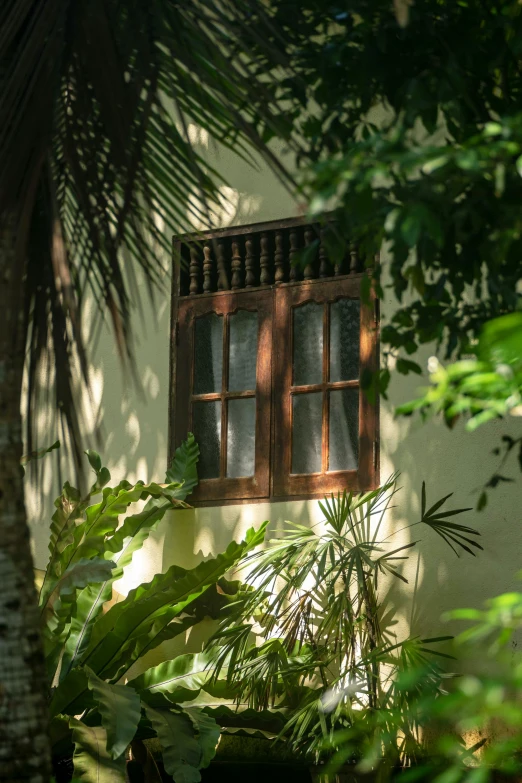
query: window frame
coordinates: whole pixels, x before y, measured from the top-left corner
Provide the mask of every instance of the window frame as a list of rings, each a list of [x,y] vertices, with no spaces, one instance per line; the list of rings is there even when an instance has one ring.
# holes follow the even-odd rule
[[[169,460],[190,430],[187,413],[194,368],[193,328],[190,338],[186,339],[185,313],[195,310],[199,312],[218,312],[217,307],[231,314],[239,309],[259,309],[263,301],[269,302],[269,326],[263,338],[258,334],[258,363],[262,353],[270,366],[262,371],[262,384],[257,381],[256,398],[256,449],[254,477],[238,479],[205,479],[200,481],[190,500],[194,506],[238,505],[255,502],[282,502],[291,500],[323,498],[325,494],[344,490],[365,491],[377,488],[379,484],[380,462],[379,397],[374,403],[360,390],[359,411],[359,466],[357,471],[338,471],[321,474],[302,474],[281,473],[291,464],[291,414],[289,421],[283,395],[286,388],[286,405],[291,406],[291,396],[287,373],[291,381],[293,354],[291,342],[291,302],[299,300],[301,304],[321,294],[327,304],[349,295],[360,300],[361,282],[367,273],[354,272],[322,278],[253,286],[236,290],[217,291],[180,296],[180,239],[174,239],[171,321],[168,430]],[[371,292],[369,304],[361,303],[360,358],[360,377],[364,369],[379,372],[379,301]],[[233,228],[218,232],[207,232],[210,239],[229,234],[237,235],[264,228],[289,227],[300,224],[295,218],[272,223]],[[324,343],[323,364],[329,360],[329,343]],[[252,302],[250,308],[237,307],[237,302]],[[348,384],[341,382],[331,386],[343,388]],[[190,376],[184,371],[189,360]]]
[[[178,303],[176,332],[178,343],[177,370],[175,383],[174,434],[177,446],[192,429],[192,403],[216,400],[221,400],[221,432],[220,477],[213,479],[201,479],[192,496],[193,501],[269,498],[271,384],[272,380],[272,296],[269,290],[250,291],[228,291],[181,298]],[[254,392],[228,391],[229,341],[229,317],[241,310],[258,313],[258,343],[256,373],[256,387]],[[226,477],[228,400],[254,397],[256,401],[255,466],[253,477]],[[195,363],[195,329],[196,319],[210,313],[215,313],[223,317],[223,367],[221,391],[215,393],[193,394]]]
[[[297,496],[320,496],[341,490],[364,490],[376,488],[378,481],[378,404],[372,404],[361,388],[360,377],[364,370],[376,371],[378,367],[378,325],[376,301],[373,296],[368,305],[361,301],[360,291],[363,274],[291,283],[282,285],[276,289],[275,328],[278,335],[275,348],[273,379],[274,449],[272,494],[274,498],[288,499]],[[329,390],[359,387],[359,457],[357,470],[327,471],[329,452]],[[292,448],[292,400],[295,395],[319,390],[323,393],[322,412],[322,473],[304,474],[291,474]],[[331,304],[345,298],[358,299],[360,303],[360,333],[359,378],[356,380],[329,382],[330,353],[329,326]],[[292,386],[293,360],[293,309],[308,302],[324,304],[323,321],[323,362],[321,383],[296,387]]]

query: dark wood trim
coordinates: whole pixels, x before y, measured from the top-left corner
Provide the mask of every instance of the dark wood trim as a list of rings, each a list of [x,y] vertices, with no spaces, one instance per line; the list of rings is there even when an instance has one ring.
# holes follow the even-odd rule
[[[179,445],[192,426],[191,410],[194,402],[216,400],[221,400],[221,436],[220,477],[215,479],[201,479],[192,497],[194,501],[221,501],[233,498],[269,497],[270,409],[271,382],[272,308],[273,299],[270,291],[260,292],[247,291],[227,292],[226,298],[216,296],[216,302],[207,297],[186,297],[180,300],[178,314],[180,347],[178,352],[177,399],[176,410],[175,445]],[[228,318],[239,310],[247,310],[258,313],[258,343],[255,391],[228,392],[229,325]],[[197,395],[192,394],[195,357],[194,335],[196,318],[208,313],[215,313],[224,316],[223,333],[223,371],[221,391],[209,394]],[[255,465],[254,477],[227,478],[226,474],[227,446],[228,400],[255,397],[256,401]]]
[[[274,353],[274,412],[275,444],[273,471],[273,496],[289,498],[306,494],[317,495],[339,490],[364,490],[376,488],[377,464],[374,458],[374,443],[377,439],[378,413],[378,404],[372,405],[365,394],[359,393],[359,465],[357,471],[328,472],[328,450],[325,445],[329,424],[328,417],[329,409],[328,390],[339,388],[357,388],[360,381],[336,382],[329,385],[329,307],[325,307],[323,330],[323,383],[300,387],[292,387],[293,330],[292,325],[293,308],[311,300],[328,305],[342,297],[359,298],[361,276],[347,276],[335,279],[335,285],[329,280],[313,281],[313,286],[278,287],[276,294],[276,331],[278,338]],[[292,398],[295,393],[323,390],[322,441],[322,473],[297,475],[291,473],[292,449]],[[360,357],[361,370],[378,367],[378,345],[375,318],[375,305],[373,300],[370,305],[361,304]]]
[[[192,360],[193,352],[193,330],[189,328],[190,322],[191,308],[178,304],[177,314],[178,318],[177,331],[178,340],[175,385],[175,404],[171,411],[175,421],[170,450],[172,455],[186,437],[191,424],[188,420],[190,408],[189,404],[192,382],[193,364]]]
[[[255,390],[243,391],[238,391],[232,392],[223,390],[222,392],[199,394],[192,394],[192,401],[209,401],[225,399],[237,399],[253,397],[255,396]]]
[[[300,386],[295,386],[291,387],[291,395],[321,391],[326,392],[324,391],[348,388],[357,388],[359,385],[359,380],[352,380],[348,381],[340,381],[329,383],[312,384]]]
[[[329,376],[329,307],[325,306],[323,310],[323,355],[322,378],[323,386],[322,393],[323,397],[322,402],[322,435],[321,442],[322,446],[321,465],[321,470],[323,474],[327,471],[329,454],[329,428],[328,423],[329,401],[329,395],[327,389],[327,383]]]
[[[344,280],[359,281],[365,276],[366,272],[359,272],[342,275],[332,276],[325,278],[305,280],[290,281],[250,287],[246,289],[240,289],[236,291],[225,291],[205,292],[192,295],[179,296],[180,302],[187,301],[202,300],[206,298],[211,298],[226,297],[236,293],[252,293],[261,292],[269,290],[277,290],[281,288],[302,287],[313,290],[313,286],[328,283],[337,283]]]
[[[221,478],[201,481],[193,497],[194,506],[232,505],[250,502],[283,502],[295,499],[320,499],[327,493],[348,490],[369,490],[379,485],[379,404],[372,405],[364,393],[360,393],[360,418],[359,471],[328,472],[328,439],[323,436],[322,473],[309,475],[291,475],[291,398],[295,394],[317,391],[323,392],[323,434],[329,431],[328,390],[359,387],[359,380],[329,382],[330,363],[329,350],[329,308],[325,307],[323,366],[323,383],[292,388],[292,345],[291,306],[309,301],[332,302],[343,297],[359,298],[362,273],[305,281],[298,281],[235,291],[226,291],[179,297],[179,265],[174,259],[171,307],[171,325],[169,410],[169,460],[191,426],[190,418],[191,400],[222,400],[223,422]],[[194,366],[194,317],[211,311],[224,316],[224,344],[228,347],[228,316],[240,309],[255,310],[260,312],[258,340],[258,380],[256,392],[256,441],[255,474],[254,478],[226,479],[226,400],[254,396],[254,392],[227,392],[228,349],[225,353],[223,385],[220,393],[191,396]],[[370,306],[361,305],[361,370],[366,367],[379,371],[379,312],[377,299]],[[244,226],[244,233],[248,233],[252,227]],[[230,234],[239,234],[236,228],[230,230]]]
[[[338,492],[342,494],[344,490],[351,491],[349,487],[337,485],[332,491],[322,491],[314,493],[306,492],[290,496],[282,497],[271,495],[269,497],[231,498],[219,500],[193,501],[189,504],[196,508],[216,507],[268,503],[286,503],[304,500],[324,500],[326,494],[329,496],[333,493],[336,497]],[[355,493],[367,490],[352,489]]]
[[[205,231],[185,233],[176,237],[176,241],[181,242],[200,242],[211,239],[223,238],[231,236],[239,236],[247,234],[254,234],[299,226],[311,225],[311,221],[301,216],[269,221],[261,223],[246,224],[223,229],[212,229]]]
[[[167,468],[169,467],[174,455],[174,444],[176,440],[175,430],[176,412],[176,383],[177,373],[178,341],[178,332],[179,328],[178,319],[178,308],[180,285],[180,280],[181,260],[180,251],[181,243],[174,238],[173,245],[172,268],[172,279],[170,321],[169,369],[168,424],[168,438],[167,451],[168,463]]]

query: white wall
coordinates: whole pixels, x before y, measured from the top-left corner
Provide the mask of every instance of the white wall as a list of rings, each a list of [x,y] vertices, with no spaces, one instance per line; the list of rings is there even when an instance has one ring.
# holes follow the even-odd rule
[[[485,552],[473,558],[466,555],[458,559],[432,531],[416,528],[412,534],[423,540],[403,570],[410,584],[399,583],[392,589],[400,636],[412,621],[413,630],[422,634],[438,630],[440,613],[446,609],[479,604],[487,597],[516,587],[515,573],[522,567],[521,483],[519,479],[490,493],[490,504],[483,513],[469,512],[461,521],[480,529]],[[136,357],[144,393],[141,398],[128,379],[123,379],[110,332],[105,329],[93,361],[92,373],[97,415],[102,425],[104,441],[101,452],[116,481],[122,479],[162,480],[167,460],[169,341],[169,281],[165,277],[165,288],[152,306],[144,296],[144,321],[135,323],[137,338]],[[421,482],[426,479],[429,502],[453,491],[452,507],[476,506],[476,491],[493,472],[496,460],[490,454],[501,433],[517,431],[512,422],[487,425],[474,434],[465,433],[461,423],[451,432],[439,422],[421,423],[420,419],[394,419],[393,407],[413,397],[422,381],[416,376],[394,375],[388,401],[381,401],[381,479],[399,469],[403,488],[386,522],[391,532],[419,518]],[[122,593],[175,562],[187,566],[224,548],[231,538],[239,538],[247,528],[269,518],[277,528],[288,518],[306,524],[321,518],[316,501],[297,501],[285,503],[257,503],[176,512],[167,517],[135,558],[118,588]],[[288,217],[298,214],[298,207],[275,177],[262,167],[255,171],[228,154],[214,155],[216,166],[228,176],[232,208],[220,217],[223,226]],[[58,493],[51,461],[45,467],[44,497],[42,502],[29,485],[27,497],[37,567],[45,568],[48,531],[53,497]],[[382,303],[383,320],[394,310],[392,298]],[[427,349],[419,359],[424,367],[430,353]]]

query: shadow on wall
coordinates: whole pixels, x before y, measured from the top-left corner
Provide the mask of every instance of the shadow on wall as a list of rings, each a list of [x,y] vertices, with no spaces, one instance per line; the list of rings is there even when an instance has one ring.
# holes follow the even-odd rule
[[[512,469],[515,481],[490,492],[488,506],[481,512],[475,511],[481,488],[493,473],[498,459],[492,455],[492,449],[499,445],[502,434],[516,435],[516,421],[506,421],[491,423],[470,434],[464,430],[464,422],[460,422],[450,431],[440,420],[431,420],[425,423],[419,417],[393,419],[393,407],[415,396],[416,387],[426,383],[426,378],[418,379],[394,374],[390,389],[390,401],[381,405],[381,482],[395,469],[401,472],[399,483],[403,488],[397,496],[396,508],[391,511],[390,526],[397,531],[404,524],[420,520],[422,480],[426,481],[428,507],[443,496],[453,493],[444,508],[472,508],[455,520],[478,530],[481,534],[479,542],[485,550],[473,557],[464,552],[458,558],[440,537],[426,527],[420,525],[408,531],[409,539],[421,541],[403,571],[409,584],[395,580],[389,586],[389,596],[400,613],[402,625],[410,625],[413,632],[423,636],[441,629],[440,614],[447,610],[470,606],[480,606],[488,597],[518,588],[516,576],[522,565],[522,528],[519,517],[522,497],[522,481],[517,465]],[[430,353],[427,349],[418,354],[416,358],[425,368]],[[456,623],[442,629],[450,634],[459,631]]]
[[[92,385],[93,405],[88,414],[84,434],[86,448],[96,448],[111,471],[114,484],[124,478],[131,480],[163,480],[167,463],[169,402],[170,280],[171,258],[165,258],[164,262],[164,284],[151,303],[146,287],[142,280],[142,312],[135,311],[134,324],[136,365],[142,389],[140,393],[130,378],[123,377],[109,323],[101,323],[101,315],[92,302],[87,302],[84,314],[84,327],[87,344],[92,347],[95,334],[99,333],[90,368]],[[218,227],[294,216],[297,211],[296,204],[276,177],[254,159],[252,167],[247,166],[239,157],[210,143],[194,126],[192,130],[198,151],[209,158],[216,169],[222,173],[227,181],[222,187],[223,206],[213,217]],[[26,492],[26,503],[32,535],[35,564],[39,568],[45,567],[50,523],[55,497],[59,494],[61,481],[73,478],[73,472],[66,448],[62,448],[60,456],[60,472],[52,459],[42,462],[42,479],[37,489],[28,477]],[[169,537],[169,549],[177,560],[195,559],[199,548],[191,539],[190,526],[182,523],[180,540],[171,541],[171,524],[169,520],[150,539],[144,549],[136,557],[132,569],[138,581],[150,577],[164,566],[163,549],[163,536]],[[50,430],[48,412],[42,410],[38,420],[42,443],[54,442],[60,434]],[[101,444],[92,443],[97,426],[101,434]],[[41,378],[42,385],[52,386],[52,378]],[[82,388],[78,395],[86,400],[87,394]],[[275,145],[274,152],[282,156],[282,149]]]
[[[164,286],[151,306],[144,286],[143,317],[134,321],[136,361],[143,391],[141,396],[128,379],[123,378],[109,328],[104,324],[91,367],[95,408],[85,432],[85,447],[91,446],[90,438],[99,423],[103,440],[99,449],[116,482],[122,479],[162,480],[166,469],[169,405],[170,259],[165,259]],[[480,530],[485,551],[474,558],[464,554],[459,560],[433,532],[416,527],[403,536],[403,541],[421,539],[418,551],[404,568],[409,584],[383,582],[396,611],[389,631],[401,636],[412,622],[412,631],[422,634],[440,630],[439,616],[445,609],[479,604],[490,595],[512,589],[522,562],[522,532],[518,517],[521,481],[517,474],[517,481],[490,493],[490,505],[481,514],[471,511],[461,521]],[[489,424],[470,435],[459,424],[452,433],[437,421],[423,425],[419,419],[394,420],[393,407],[414,396],[420,378],[394,375],[389,402],[382,402],[381,430],[382,480],[398,469],[403,489],[387,519],[389,533],[420,518],[420,487],[425,479],[430,502],[452,492],[451,507],[476,506],[477,496],[474,492],[492,473],[496,464],[490,453],[502,433],[515,430],[512,423]],[[232,538],[240,539],[248,527],[271,519],[273,532],[280,531],[286,518],[305,524],[320,523],[322,515],[315,500],[273,504],[263,503],[192,510],[168,515],[135,558],[117,589],[123,593],[174,563],[189,566],[224,549]],[[265,168],[251,169],[230,153],[211,149],[205,139],[198,139],[217,169],[224,172],[229,180],[222,193],[229,199],[215,220],[221,226],[295,216],[297,208],[281,184]],[[41,497],[29,483],[27,497],[37,567],[45,567],[50,518],[60,482],[52,460],[45,461]],[[93,308],[85,314],[87,334],[95,333],[100,316]],[[73,475],[62,453],[62,476],[67,479]],[[56,440],[56,433],[46,433],[45,442]],[[424,351],[420,362],[424,367],[430,351]],[[42,433],[46,424],[42,413]],[[190,645],[199,644],[195,636]]]

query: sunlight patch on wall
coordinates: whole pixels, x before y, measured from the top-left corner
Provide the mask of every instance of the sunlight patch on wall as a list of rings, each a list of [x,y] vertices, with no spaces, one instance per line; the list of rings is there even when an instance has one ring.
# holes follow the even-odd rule
[[[383,459],[389,455],[393,455],[404,442],[410,428],[410,422],[406,419],[396,419],[394,416],[394,410],[389,404],[387,405],[381,400],[380,416],[381,422],[381,432],[385,433],[385,437],[381,438],[381,478],[385,479],[387,474],[393,472],[393,468],[388,471],[383,471]]]
[[[125,425],[125,430],[131,439],[132,443],[130,449],[131,456],[135,454],[140,442],[140,435],[141,433],[139,419],[135,412],[132,412],[129,416]],[[139,473],[139,462],[136,469]]]
[[[133,484],[140,480],[148,484],[148,470],[147,461],[144,457],[140,457],[137,461],[135,470],[130,472],[127,477],[128,481]]]
[[[147,366],[144,372],[142,382],[145,390],[150,397],[154,400],[157,398],[160,392],[160,384],[158,375],[154,372],[150,366]]]
[[[219,188],[220,201],[218,205],[209,205],[208,218],[213,226],[221,228],[247,223],[257,215],[262,203],[262,197],[258,195],[247,194],[228,186],[224,185]],[[208,225],[204,218],[198,219],[193,216],[191,221],[195,231],[203,231],[208,229]],[[195,210],[202,210],[205,215],[204,204],[194,202]]]
[[[207,130],[199,126],[194,123],[189,123],[187,128],[187,132],[190,143],[195,146],[198,145],[203,147],[207,149],[209,148],[209,135]]]
[[[216,545],[214,532],[210,525],[204,523],[195,533],[193,550],[194,554],[200,554],[204,558],[210,557],[220,550]]]
[[[149,582],[158,573],[162,573],[162,558],[164,543],[164,534],[160,532],[152,532],[148,538],[145,546],[134,554],[131,564],[125,569],[122,578],[114,583],[114,590],[124,596],[127,596],[130,591],[143,583]]]

